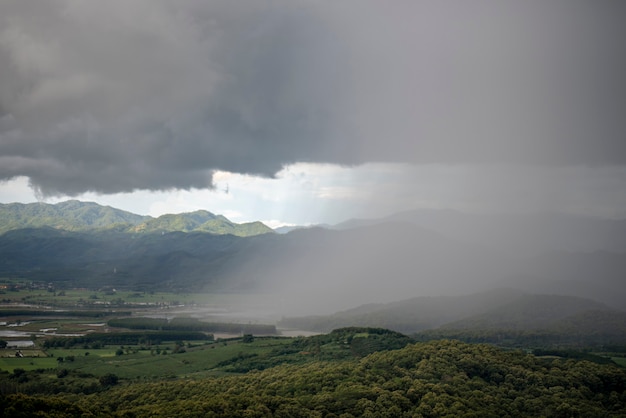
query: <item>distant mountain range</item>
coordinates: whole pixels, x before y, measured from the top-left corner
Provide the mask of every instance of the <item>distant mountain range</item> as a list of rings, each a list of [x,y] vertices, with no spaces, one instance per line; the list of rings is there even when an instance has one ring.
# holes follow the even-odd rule
[[[83,202],[72,200],[56,204],[37,203],[23,204],[18,203],[0,204],[0,234],[17,229],[46,227],[69,231],[113,230],[137,233],[196,232],[205,232],[215,234],[231,234],[237,236],[250,236],[273,232],[273,230],[260,222],[255,222],[239,224],[232,222],[222,215],[215,215],[207,211],[201,210],[189,213],[163,215],[157,218],[139,215],[107,206],[102,206],[92,202]]]
[[[140,216],[95,204],[71,201],[55,205],[37,204],[7,204],[0,207],[0,278],[19,278],[51,282],[60,287],[75,286],[97,288],[107,285],[140,290],[204,291],[258,294],[260,301],[284,315],[334,312],[369,303],[388,303],[413,297],[457,296],[506,287],[529,293],[545,293],[594,299],[615,308],[626,309],[626,257],[619,235],[624,222],[583,219],[578,224],[570,217],[494,217],[492,227],[488,223],[489,218],[480,216],[477,225],[469,221],[475,216],[456,213],[402,214],[388,219],[341,226],[337,229],[310,227],[278,235],[261,223],[235,224],[224,217],[204,211],[153,218]],[[617,233],[607,229],[607,224],[617,229]],[[439,220],[427,223],[428,216]],[[445,311],[437,317],[447,318]]]
[[[422,340],[446,338],[459,339],[474,342],[491,342],[505,345],[514,344],[541,346],[599,346],[608,344],[619,345],[626,344],[626,312],[612,309],[604,304],[589,299],[560,295],[530,294],[511,289],[496,289],[489,291],[461,296],[419,297],[386,304],[369,304],[330,315],[284,318],[279,322],[280,327],[323,332],[347,326],[382,327],[409,334],[416,334]]]
[[[389,303],[364,305],[330,315],[288,318],[282,319],[282,326],[315,331],[326,332],[330,330],[347,326],[372,326],[393,329],[400,332],[409,333],[440,327],[448,329],[540,329],[545,328],[564,318],[591,310],[611,310],[604,304],[588,299],[570,296],[529,294],[518,290],[502,288],[483,292],[459,296],[418,297]],[[626,323],[624,329],[626,337]]]

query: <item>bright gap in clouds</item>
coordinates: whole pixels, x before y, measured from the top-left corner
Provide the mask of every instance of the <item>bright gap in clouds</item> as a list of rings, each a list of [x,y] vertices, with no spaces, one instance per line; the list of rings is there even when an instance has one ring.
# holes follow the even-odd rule
[[[130,193],[120,193],[107,195],[90,192],[71,197],[65,196],[41,198],[31,189],[27,178],[20,177],[0,184],[0,203],[44,201],[48,203],[56,203],[70,199],[95,202],[136,213],[156,217],[168,213],[181,213],[204,209],[225,216],[235,222],[247,222],[260,220],[271,227],[287,225],[306,225],[324,223],[336,223],[355,216],[381,216],[385,214],[370,210],[359,210],[359,206],[365,209],[374,189],[372,174],[380,170],[389,171],[387,167],[371,165],[350,168],[327,164],[298,163],[286,167],[273,178],[269,178],[222,171],[216,171],[213,175],[214,189],[204,189],[153,191],[140,190]],[[379,182],[379,175],[374,175]]]
[[[55,203],[72,198],[85,201],[93,201],[135,213],[157,217],[163,214],[189,212],[202,209],[223,215],[235,222],[262,221],[272,228],[284,225],[335,224],[351,218],[371,218],[387,216],[399,211],[414,209],[452,209],[467,212],[497,213],[556,212],[621,219],[626,218],[626,166],[598,167],[578,166],[540,167],[493,165],[437,165],[371,164],[349,167],[327,164],[298,163],[287,166],[273,178],[218,171],[213,174],[214,189],[146,191],[105,195],[89,192],[74,197],[62,196],[44,199],[49,203]],[[14,202],[34,202],[38,200],[24,176],[0,184],[0,201],[5,203]]]

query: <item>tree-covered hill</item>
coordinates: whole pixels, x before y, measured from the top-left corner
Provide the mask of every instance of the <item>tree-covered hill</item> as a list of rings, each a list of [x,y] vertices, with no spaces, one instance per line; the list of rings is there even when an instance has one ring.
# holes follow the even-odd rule
[[[157,218],[148,219],[131,229],[132,232],[146,232],[146,233],[179,231],[182,232],[190,232],[194,230],[200,225],[209,220],[216,218],[216,215],[204,210],[197,211],[183,214],[165,214]]]
[[[470,342],[487,342],[503,345],[523,347],[594,347],[599,348],[609,345],[626,345],[626,312],[609,309],[604,305],[591,300],[579,298],[554,295],[525,295],[517,300],[484,313],[448,323],[438,328],[418,333],[418,339],[454,338]]]
[[[58,286],[91,287],[114,286],[127,288],[199,290],[215,281],[223,258],[237,253],[243,239],[232,235],[218,235],[195,232],[191,233],[175,232],[164,234],[131,234],[123,232],[107,231],[73,232],[47,228],[10,231],[0,236],[0,275],[7,277],[18,275],[29,279],[53,282]]]
[[[0,204],[0,234],[14,229],[47,227],[64,230],[75,231],[93,229],[112,228],[118,226],[126,227],[130,225],[136,225],[150,218],[106,206],[102,206],[95,203],[72,200],[56,204],[36,203],[23,204],[19,203]]]
[[[0,412],[3,416],[22,417],[28,416],[57,417],[91,416],[98,417],[210,417],[214,416],[245,417],[442,417],[626,417],[626,370],[613,365],[603,365],[582,361],[538,357],[518,351],[504,351],[488,345],[476,345],[444,340],[409,345],[400,349],[374,353],[359,359],[332,361],[318,361],[297,365],[284,365],[242,375],[212,379],[164,381],[153,383],[124,383],[91,395],[60,394],[44,398],[17,394],[0,397]]]
[[[90,231],[111,230],[133,233],[201,232],[216,234],[230,234],[238,236],[250,236],[274,232],[273,230],[260,222],[237,224],[220,215],[216,215],[204,210],[189,213],[175,214],[166,214],[156,218],[138,215],[125,211],[106,206],[102,206],[92,202],[83,202],[72,200],[55,204],[38,203],[22,204],[18,203],[0,204],[0,234],[17,229],[47,227],[61,230],[86,232]]]
[[[255,222],[239,224],[232,222],[222,215],[216,215],[203,210],[193,212],[180,214],[166,214],[154,219],[149,219],[129,229],[133,232],[148,233],[164,233],[177,231],[184,232],[205,232],[215,234],[229,234],[237,236],[250,236],[268,233],[272,233],[273,230],[260,222]]]
[[[472,321],[461,321],[438,328],[421,331],[412,336],[422,341],[436,340],[444,338],[455,339],[473,343],[489,343],[507,347],[589,349],[603,350],[607,347],[617,346],[621,347],[626,346],[626,313],[622,311],[608,310],[589,310],[579,312],[570,316],[536,326],[516,327],[506,328],[506,322],[500,326],[496,326],[497,322],[490,321],[486,324]]]

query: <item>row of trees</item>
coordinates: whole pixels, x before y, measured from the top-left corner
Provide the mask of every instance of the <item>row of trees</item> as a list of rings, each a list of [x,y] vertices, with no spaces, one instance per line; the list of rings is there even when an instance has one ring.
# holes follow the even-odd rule
[[[604,349],[608,346],[624,346],[624,336],[601,332],[589,333],[577,333],[570,330],[531,330],[519,329],[485,328],[456,329],[451,328],[439,328],[412,334],[413,338],[418,341],[425,341],[445,339],[455,339],[470,343],[485,343],[514,348],[530,347],[539,348],[562,348],[579,349],[593,347],[597,349]]]
[[[98,348],[107,345],[137,345],[141,344],[152,345],[157,345],[164,341],[176,341],[180,340],[191,341],[212,340],[213,336],[201,332],[185,331],[145,331],[143,332],[98,333],[93,333],[78,337],[55,337],[46,339],[43,343],[43,348],[53,348],[57,347],[68,348],[79,346],[80,347]]]
[[[134,318],[117,318],[109,320],[107,324],[112,327],[124,328],[136,330],[153,330],[176,331],[194,331],[215,333],[220,332],[224,333],[247,334],[277,334],[275,325],[265,324],[218,323],[201,321],[195,318],[175,318],[169,321],[164,318],[132,317]]]

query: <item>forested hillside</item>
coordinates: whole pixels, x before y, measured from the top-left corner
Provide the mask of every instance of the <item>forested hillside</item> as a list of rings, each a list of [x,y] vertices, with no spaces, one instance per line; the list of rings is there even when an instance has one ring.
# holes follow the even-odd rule
[[[12,230],[0,236],[0,274],[6,277],[19,276],[34,280],[40,280],[52,282],[59,286],[91,287],[112,286],[126,286],[139,289],[144,286],[150,289],[156,289],[166,285],[173,289],[182,288],[197,289],[203,285],[197,281],[206,277],[207,267],[226,252],[232,251],[232,246],[237,244],[238,238],[231,235],[218,235],[194,233],[146,234],[134,235],[122,232],[109,231],[91,232],[73,232],[51,229]]]
[[[454,322],[438,328],[421,331],[414,335],[417,339],[425,341],[446,338],[455,339],[475,343],[488,343],[512,347],[552,347],[586,349],[594,348],[599,349],[609,346],[626,346],[626,312],[609,310],[585,310],[569,316],[533,326],[525,319],[516,325],[508,321],[498,322],[496,316],[485,321],[476,321],[472,319]]]
[[[233,222],[221,215],[216,215],[210,212],[202,210],[194,212],[178,214],[166,214],[156,218],[138,215],[125,211],[107,206],[102,206],[92,202],[83,202],[72,200],[55,204],[38,203],[22,204],[18,203],[0,204],[0,234],[9,231],[26,228],[51,228],[59,230],[88,232],[92,231],[113,230],[121,232],[138,233],[197,232],[204,232],[214,234],[230,234],[238,236],[250,236],[274,232],[261,222],[254,222],[239,224]]]
[[[457,417],[461,416],[500,417],[535,417],[539,416],[570,417],[626,417],[626,371],[613,365],[601,365],[583,361],[536,357],[519,351],[503,351],[488,345],[473,345],[452,341],[437,341],[410,345],[402,349],[373,353],[361,359],[313,362],[302,365],[284,365],[243,375],[211,379],[164,381],[153,383],[124,383],[90,395],[60,394],[44,398],[19,394],[0,397],[0,412],[2,416],[21,417],[39,416],[44,417],[110,416],[121,417],[203,417],[218,416],[241,417],[355,417],[360,416],[383,417]]]
[[[81,202],[73,200],[56,204],[36,203],[24,204],[18,203],[0,204],[0,234],[14,229],[46,227],[72,231],[107,228],[122,227],[139,224],[149,218],[107,206],[103,206],[90,202]]]
[[[221,235],[225,234],[229,234],[237,236],[250,236],[274,232],[270,228],[260,222],[253,222],[240,224],[234,223],[222,215],[216,215],[203,210],[193,212],[180,214],[166,214],[154,219],[149,219],[131,228],[130,232],[149,233],[188,232],[204,232]]]

